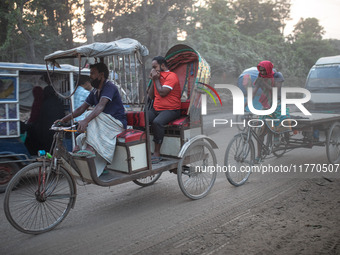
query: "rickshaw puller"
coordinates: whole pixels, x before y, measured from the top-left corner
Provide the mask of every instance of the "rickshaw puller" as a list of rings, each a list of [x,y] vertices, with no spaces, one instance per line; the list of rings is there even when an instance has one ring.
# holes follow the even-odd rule
[[[108,79],[109,72],[107,66],[103,63],[97,63],[90,66],[90,76],[91,84],[94,88],[86,99],[84,103],[73,112],[73,118],[77,117],[84,113],[90,106],[94,106],[94,110],[85,112],[85,118],[78,122],[78,126],[77,131],[81,133],[76,139],[76,145],[73,151],[75,156],[86,157],[96,157],[95,160],[98,177],[103,171],[106,163],[111,163],[114,155],[117,135],[126,129],[127,123],[124,107],[117,87],[110,81]],[[66,122],[70,121],[72,117],[72,113],[71,113],[60,120],[54,122]]]

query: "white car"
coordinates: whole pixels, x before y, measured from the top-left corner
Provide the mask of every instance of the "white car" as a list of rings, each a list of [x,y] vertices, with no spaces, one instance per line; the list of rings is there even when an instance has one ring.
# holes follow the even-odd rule
[[[311,68],[307,77],[305,88],[311,92],[311,99],[306,106],[311,112],[339,113],[340,113],[340,55],[336,56],[325,57],[318,59],[314,66]]]

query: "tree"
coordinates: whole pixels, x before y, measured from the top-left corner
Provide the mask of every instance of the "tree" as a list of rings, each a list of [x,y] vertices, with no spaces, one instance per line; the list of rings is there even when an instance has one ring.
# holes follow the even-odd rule
[[[22,34],[26,41],[30,60],[31,63],[35,63],[36,59],[36,55],[35,50],[34,41],[31,35],[29,27],[29,24],[31,20],[31,16],[29,13],[26,17],[24,10],[25,6],[28,1],[27,0],[25,1],[17,1],[13,2],[7,6],[13,18],[11,24],[9,24],[13,27],[14,26],[13,22],[16,22],[17,28]],[[11,29],[12,28],[7,27],[7,29]],[[9,25],[8,22],[7,25]],[[5,35],[8,36],[10,35]]]
[[[192,46],[201,53],[210,65],[212,71],[212,75],[220,75],[224,73],[232,73],[235,75],[239,74],[245,67],[250,67],[252,62],[258,58],[258,53],[250,46],[256,42],[253,39],[241,34],[234,23],[235,17],[234,11],[229,7],[231,2],[223,0],[208,0],[204,6],[195,7],[192,11],[191,16],[192,16],[186,29],[188,35],[187,38],[186,43]]]
[[[332,47],[336,53],[334,53],[334,55],[339,54],[340,50],[340,40],[332,39],[330,39],[328,40]]]
[[[164,55],[168,48],[177,42],[177,30],[182,27],[183,27],[186,22],[188,9],[192,6],[194,0],[145,0],[127,1],[124,0],[120,1],[108,1],[117,4],[110,7],[109,11],[104,14],[103,20],[108,21],[103,24],[104,35],[97,36],[97,39],[101,41],[110,41],[125,37],[131,37],[141,42],[149,48],[151,56],[158,55]]]
[[[294,38],[295,40],[304,39],[308,39],[321,40],[323,35],[325,32],[323,27],[319,25],[319,20],[315,18],[307,18],[305,19],[301,18],[298,23],[294,26],[293,35],[294,33]]]
[[[85,23],[84,21],[85,28],[85,32],[87,40],[87,43],[93,43],[94,41],[93,29],[94,19],[94,15],[93,15],[90,3],[90,0],[84,0],[84,9]]]
[[[224,72],[237,76],[244,69],[255,65],[265,59],[270,60],[274,63],[275,67],[284,73],[286,81],[292,77],[305,78],[310,67],[319,57],[338,54],[339,46],[339,40],[322,40],[324,31],[315,18],[301,19],[289,39],[283,37],[284,22],[289,18],[290,8],[290,1],[282,0],[205,0],[204,4],[198,5],[199,0],[99,0],[95,2],[88,0],[81,1],[71,0],[1,0],[0,5],[0,61],[25,62],[43,63],[43,56],[58,49],[69,49],[75,46],[73,39],[79,35],[86,36],[88,43],[92,42],[92,24],[98,21],[103,23],[103,34],[95,36],[95,40],[107,42],[126,37],[134,38],[149,48],[151,56],[164,55],[169,48],[178,42],[178,33],[182,31],[187,34],[185,43],[199,51],[211,66],[212,74],[220,74]]]
[[[186,23],[187,13],[193,2],[192,0],[165,0],[155,1],[157,0],[150,1],[144,0],[141,7],[143,18],[143,26],[146,27],[144,35],[147,43],[150,47],[150,48],[154,47],[154,50],[152,50],[153,55],[163,55],[177,40],[177,35],[178,29],[182,27]]]
[[[304,64],[301,64],[299,74],[302,76],[306,76],[309,70],[314,64],[318,58],[322,57],[336,54],[336,48],[334,44],[332,44],[330,40],[322,40],[322,36],[324,33],[323,27],[319,25],[319,21],[315,18],[310,18],[304,19],[302,17],[296,25],[292,35],[289,39],[288,43],[290,43],[291,47],[290,51],[294,52],[295,56]]]
[[[283,32],[285,25],[285,20],[289,20],[290,10],[290,0],[275,0],[274,2],[270,1],[256,0],[240,0],[233,2],[232,7],[235,12],[236,16],[236,23],[238,27],[240,32],[247,35],[253,36],[267,29],[271,30],[279,34],[283,34]]]
[[[95,19],[103,24],[102,28],[103,30],[103,37],[100,39],[106,42],[114,40],[114,36],[113,35],[117,25],[116,22],[116,18],[119,17],[128,15],[135,11],[135,10],[140,4],[141,0],[102,0],[98,2],[96,10],[94,12]],[[125,27],[122,22],[118,27]],[[132,22],[128,21],[127,25]]]
[[[9,3],[6,1],[1,1],[0,4],[0,27],[2,28],[0,31],[0,48],[6,41],[8,28],[8,24],[9,22],[8,18],[6,14],[8,12],[9,8]]]
[[[69,48],[73,47],[73,26],[74,16],[72,10],[75,8],[76,0],[64,0],[60,1],[48,0],[7,0],[1,2],[0,7],[1,24],[4,37],[1,37],[0,52],[0,59],[3,61],[39,63],[43,61],[43,56],[54,50],[62,48]]]
[[[326,56],[335,55],[338,53],[333,45],[330,40],[319,40],[313,39],[306,37],[301,37],[293,43],[291,47],[291,51],[294,52],[295,56],[303,63],[300,68],[303,68],[299,73],[305,77],[308,73],[309,69],[313,66],[317,59]]]
[[[212,74],[218,81],[218,76],[224,73],[237,77],[244,69],[255,66],[262,60],[269,60],[273,62],[276,69],[280,71],[284,74],[287,84],[291,86],[304,84],[300,79],[300,73],[304,71],[304,63],[296,55],[292,49],[291,44],[286,42],[282,34],[277,32],[277,29],[262,29],[252,36],[243,34],[238,30],[238,26],[234,23],[235,17],[235,10],[231,7],[230,2],[223,0],[210,0],[206,6],[199,7],[193,10],[192,18],[187,29],[188,35],[187,43],[194,46],[205,58],[211,66]]]

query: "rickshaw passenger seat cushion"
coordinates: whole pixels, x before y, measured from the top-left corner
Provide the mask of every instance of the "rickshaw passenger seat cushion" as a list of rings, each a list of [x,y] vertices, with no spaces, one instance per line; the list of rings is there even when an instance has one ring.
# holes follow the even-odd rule
[[[121,143],[139,142],[143,142],[146,140],[146,136],[145,132],[138,130],[130,129],[128,129],[124,131],[117,136],[117,141]]]
[[[145,121],[144,112],[142,111],[131,111],[126,113],[127,119],[127,125],[137,127],[145,127]]]
[[[181,117],[168,123],[168,126],[182,126],[186,127],[189,126],[190,120],[189,121],[189,116],[181,116]]]

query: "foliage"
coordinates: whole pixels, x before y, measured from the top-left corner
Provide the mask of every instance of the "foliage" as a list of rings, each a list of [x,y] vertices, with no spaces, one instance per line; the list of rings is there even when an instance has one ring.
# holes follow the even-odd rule
[[[313,66],[316,60],[321,57],[335,55],[339,53],[332,47],[332,45],[329,40],[320,40],[310,39],[302,38],[304,39],[297,40],[293,45],[292,49],[295,53],[298,58],[302,60],[304,69],[303,73],[307,74],[309,69]]]
[[[272,61],[277,69],[283,73],[286,78],[297,81],[305,79],[307,72],[319,57],[339,54],[340,46],[340,40],[323,40],[324,29],[315,18],[301,19],[296,25],[292,34],[285,38],[283,34],[286,22],[290,15],[290,0],[207,0],[203,1],[193,0],[99,0],[95,1],[87,0],[87,13],[84,17],[84,1],[68,0],[0,0],[0,61],[42,63],[44,55],[60,49],[69,49],[75,46],[75,38],[86,38],[91,41],[94,23],[101,21],[103,33],[95,35],[95,41],[107,42],[126,37],[134,38],[149,48],[151,57],[158,55],[164,55],[171,46],[178,43],[178,33],[182,32],[187,35],[184,43],[188,44],[200,52],[206,59],[210,63],[213,75],[229,74],[236,78],[246,68],[257,65],[261,61],[266,59]]]
[[[177,31],[185,24],[188,10],[194,1],[191,0],[141,0],[137,1],[127,1],[130,5],[125,4],[124,12],[113,12],[110,14],[108,13],[103,16],[111,20],[104,23],[103,28],[104,32],[102,36],[97,38],[100,41],[110,41],[125,37],[133,37],[148,47],[150,51],[150,56],[160,55],[165,53],[168,48],[177,42]],[[124,1],[112,1],[123,3]]]
[[[231,55],[236,45],[241,46],[237,44],[238,42],[242,43],[241,35],[238,31],[233,21],[232,11],[224,0],[211,0],[207,2],[207,6],[201,6],[196,8],[190,13],[192,17],[186,28],[188,34],[186,42],[187,43],[197,49],[206,59],[212,67],[213,73],[219,73],[227,70],[231,72],[235,71],[235,62],[237,61],[230,56]],[[240,57],[249,55],[246,52],[238,57]]]
[[[253,36],[260,33],[265,30],[270,30],[275,33],[283,33],[283,29],[285,25],[285,20],[289,18],[290,8],[290,1],[282,0],[273,1],[253,0],[240,0],[233,2],[232,7],[235,13],[236,17],[236,23],[238,27],[240,32],[246,35]]]
[[[296,40],[303,39],[301,40],[308,39],[321,40],[322,36],[325,32],[323,27],[319,25],[319,21],[315,18],[309,18],[305,19],[301,18],[297,24],[295,25],[293,33],[294,35],[294,39]]]
[[[260,61],[265,59],[273,62],[278,70],[286,69],[290,62],[289,46],[281,35],[277,30],[265,29],[258,30],[255,37],[243,34],[238,30],[238,26],[234,22],[236,14],[227,2],[222,0],[208,1],[208,7],[202,7],[195,10],[191,24],[189,26],[190,31],[187,42],[195,46],[200,53],[204,56],[211,65],[213,74],[229,73],[235,76],[239,75],[243,70],[252,66],[256,66]]]
[[[58,2],[51,0],[34,0],[30,1],[26,0],[6,0],[0,4],[1,25],[5,36],[0,40],[0,61],[43,63],[43,56],[52,51],[64,47],[68,48],[73,47],[72,20],[73,16],[71,10],[76,0],[63,0]]]
[[[302,63],[300,67],[299,73],[306,75],[311,67],[315,62],[318,58],[326,56],[334,55],[338,54],[338,52],[331,42],[330,40],[322,40],[322,36],[324,33],[324,28],[319,25],[319,21],[315,18],[310,18],[304,19],[302,17],[296,25],[292,35],[289,39],[291,46],[291,50],[294,54]]]

